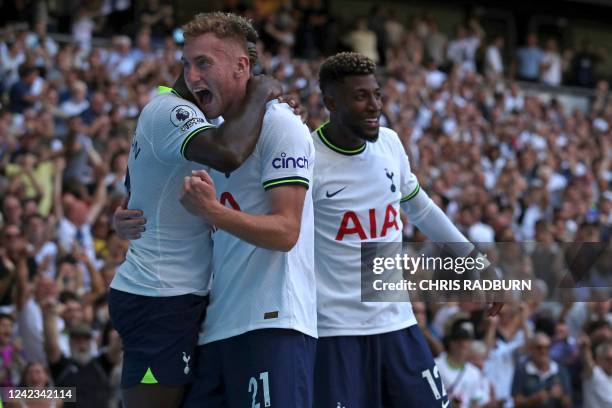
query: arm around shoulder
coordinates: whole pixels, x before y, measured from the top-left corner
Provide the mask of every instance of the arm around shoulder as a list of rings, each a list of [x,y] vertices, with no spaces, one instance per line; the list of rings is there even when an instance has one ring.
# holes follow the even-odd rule
[[[247,89],[247,93],[239,109],[233,116],[227,117],[223,124],[218,127],[211,127],[204,129],[195,136],[190,139],[184,149],[184,155],[189,160],[210,166],[221,172],[230,172],[236,169],[250,156],[254,149],[261,133],[263,118],[266,111],[266,103],[280,94],[280,87],[277,81],[265,76],[257,76],[250,79]]]

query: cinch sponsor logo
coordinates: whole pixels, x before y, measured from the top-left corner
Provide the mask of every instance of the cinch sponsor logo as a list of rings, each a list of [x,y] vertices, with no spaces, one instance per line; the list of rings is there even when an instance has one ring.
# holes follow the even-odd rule
[[[201,118],[192,118],[194,119],[190,119],[186,124],[181,127],[181,131],[185,131],[196,125],[197,124],[206,122],[205,121],[205,120]]]
[[[307,157],[299,157],[295,158],[290,156],[288,157],[284,152],[278,157],[272,160],[272,166],[276,169],[284,168],[282,169],[291,168],[304,168],[309,169],[309,163]]]

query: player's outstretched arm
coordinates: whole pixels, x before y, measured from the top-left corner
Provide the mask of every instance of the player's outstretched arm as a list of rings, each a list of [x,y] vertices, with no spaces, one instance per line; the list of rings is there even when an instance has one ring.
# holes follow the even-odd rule
[[[465,243],[465,248],[456,247],[457,251],[463,249],[462,253],[457,255],[466,256],[475,248],[463,234],[462,234],[444,213],[418,185],[415,190],[414,194],[406,196],[402,201],[401,207],[407,214],[410,221],[415,225],[431,240],[435,242]]]
[[[408,215],[411,222],[432,241],[439,242],[453,243],[454,250],[462,252],[455,254],[459,256],[467,256],[477,251],[475,247],[456,227],[444,213],[418,185],[413,194],[409,195],[407,200],[403,200],[401,207]],[[496,316],[501,310],[504,304],[496,301],[492,303],[486,313],[490,316]],[[460,243],[465,243],[465,246],[461,246]]]
[[[303,207],[307,189],[300,185],[285,185],[274,188],[269,191],[271,208],[270,213],[265,215],[253,215],[226,207],[221,204],[216,200],[214,183],[208,174],[204,171],[196,171],[193,176],[185,178],[181,202],[191,213],[205,217],[212,224],[251,244],[267,249],[286,252],[291,250],[295,245],[299,237]]]
[[[211,167],[222,172],[230,172],[236,169],[250,156],[258,141],[267,102],[278,97],[282,91],[280,83],[271,77],[265,76],[253,76],[248,83],[246,96],[236,115],[224,118],[224,122],[221,126],[207,129],[201,132],[191,140],[185,149],[185,158]]]

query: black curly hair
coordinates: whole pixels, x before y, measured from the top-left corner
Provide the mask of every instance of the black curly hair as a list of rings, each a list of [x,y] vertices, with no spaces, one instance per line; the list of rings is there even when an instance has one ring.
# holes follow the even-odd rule
[[[319,75],[319,85],[323,94],[333,84],[343,80],[347,76],[376,74],[376,65],[373,60],[362,54],[351,52],[342,52],[326,59],[320,68]]]

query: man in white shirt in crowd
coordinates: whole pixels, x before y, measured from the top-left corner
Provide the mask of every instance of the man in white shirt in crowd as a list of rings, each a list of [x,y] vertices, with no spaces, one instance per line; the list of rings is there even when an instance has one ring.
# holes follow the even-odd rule
[[[484,34],[478,24],[472,20],[469,28],[461,24],[457,28],[457,37],[449,43],[447,51],[447,57],[452,63],[458,67],[461,74],[476,72],[476,53],[481,43],[481,39]]]
[[[518,351],[523,347],[530,337],[532,332],[528,324],[528,309],[518,304],[509,303],[501,312],[499,317],[492,317],[487,320],[484,339],[488,352],[483,371],[485,375],[493,385],[496,400],[504,407],[512,407],[511,391],[513,378],[515,370]]]
[[[435,360],[437,365],[448,396],[454,407],[469,408],[478,407],[488,402],[489,395],[483,390],[481,382],[481,375],[477,367],[468,361],[472,350],[472,346],[474,339],[474,327],[471,321],[467,319],[460,318],[453,322],[447,334],[444,338],[445,347],[447,351],[439,355]]]
[[[591,349],[591,342],[588,336],[583,335],[579,341],[582,357],[583,366],[582,370],[583,388],[583,408],[606,408],[612,406],[612,342],[608,341],[596,346],[594,359]]]
[[[504,73],[504,67],[503,60],[501,52],[504,46],[504,38],[501,36],[497,36],[489,46],[487,47],[485,57],[485,73],[488,78],[493,79],[501,79]]]
[[[70,99],[64,102],[60,106],[60,110],[65,117],[71,117],[79,115],[83,112],[89,107],[89,103],[87,99],[87,85],[82,81],[76,81],[73,85],[70,92]]]
[[[544,53],[541,62],[540,72],[542,82],[552,86],[557,86],[561,84],[562,76],[562,60],[559,52],[557,42],[551,38],[547,40],[545,52]]]

